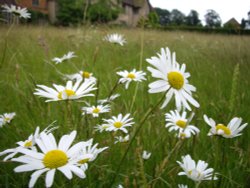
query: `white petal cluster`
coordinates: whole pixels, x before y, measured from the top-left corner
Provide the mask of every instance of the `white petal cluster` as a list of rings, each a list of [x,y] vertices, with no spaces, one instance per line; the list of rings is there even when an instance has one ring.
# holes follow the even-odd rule
[[[151,156],[151,152],[149,152],[145,150],[144,150],[142,154],[142,158],[145,160],[148,160]]]
[[[217,178],[214,174],[214,169],[212,168],[206,168],[208,167],[208,163],[204,162],[206,161],[199,160],[197,164],[196,163],[191,157],[190,155],[185,155],[187,156],[182,156],[182,162],[177,161],[177,162],[180,166],[182,168],[183,172],[178,173],[178,175],[186,175],[186,176],[194,181],[199,182],[205,180],[217,180]]]
[[[129,141],[130,137],[131,136],[128,135],[124,136],[117,136],[116,135],[114,144],[119,143],[124,143]]]
[[[14,112],[10,113],[5,113],[2,115],[0,115],[0,128],[4,126],[2,125],[5,125],[11,122],[12,120],[16,115],[16,113]]]
[[[83,115],[88,114],[92,114],[93,117],[99,117],[99,114],[106,113],[110,111],[110,105],[99,105],[95,106],[87,107],[82,107]]]
[[[74,57],[78,57],[73,53],[75,52],[70,52],[72,51],[69,52],[61,57],[62,58],[56,57],[51,60],[56,63],[54,64],[59,64],[66,60],[68,60]]]
[[[27,8],[23,8],[13,5],[8,6],[7,4],[3,5],[2,4],[2,8],[4,8],[4,11],[12,14],[16,15],[21,18],[27,19],[31,17],[31,15],[27,10]]]
[[[125,128],[130,127],[135,123],[131,120],[133,120],[133,118],[130,118],[130,114],[126,114],[124,117],[122,114],[120,114],[116,117],[117,116],[112,116],[111,119],[103,119],[104,122],[107,122],[102,125],[106,127],[105,130],[108,131],[112,131],[116,132],[116,131],[120,130],[125,133],[128,133],[127,129]]]
[[[231,120],[227,126],[226,126],[223,124],[216,124],[216,122],[211,118],[209,118],[205,115],[203,116],[205,121],[211,128],[209,131],[208,136],[219,135],[225,138],[233,138],[241,135],[242,134],[241,132],[248,124],[246,123],[242,125],[241,126],[242,120],[242,118],[235,117]]]
[[[109,97],[109,98],[98,100],[98,103],[101,104],[110,103],[111,102],[120,96],[120,94],[114,94]]]
[[[89,92],[98,89],[93,86],[95,86],[95,82],[93,81],[86,81],[82,82],[81,80],[77,80],[74,85],[72,81],[67,81],[67,82],[66,86],[59,85],[53,84],[53,85],[55,89],[42,85],[37,85],[38,88],[34,89],[37,91],[33,94],[40,96],[41,97],[48,98],[48,100],[46,100],[46,102],[63,100],[71,100],[78,99],[84,97],[91,96],[95,96]]]
[[[125,42],[126,44],[126,39],[125,41],[124,36],[116,33],[112,34],[108,34],[108,35],[104,37],[104,41],[105,40],[111,43],[118,44],[122,46],[124,45]]]
[[[88,81],[86,80],[96,81],[96,78],[92,75],[94,74],[86,71],[79,71],[78,73],[67,75],[65,75],[66,79],[73,80],[84,80]]]
[[[191,111],[191,106],[187,103],[191,103],[194,106],[198,108],[200,106],[198,102],[192,97],[192,92],[196,92],[196,88],[192,85],[189,84],[188,79],[191,75],[187,72],[185,72],[186,68],[185,64],[180,65],[176,60],[175,53],[171,56],[170,50],[167,47],[166,49],[162,48],[160,54],[158,54],[158,57],[151,57],[151,59],[146,59],[149,64],[154,67],[146,67],[151,73],[153,75],[151,76],[159,80],[153,82],[149,84],[149,93],[157,93],[162,92],[166,93],[166,98],[164,102],[160,108],[165,108],[173,96],[175,99],[176,108],[179,110],[182,108],[186,108]]]
[[[116,73],[120,76],[122,77],[119,80],[119,82],[125,84],[125,88],[128,89],[130,82],[134,81],[137,82],[141,82],[146,79],[145,77],[146,73],[142,71],[136,71],[136,69],[134,69],[130,72],[126,70],[122,71]]]
[[[192,136],[190,135],[195,135],[199,133],[200,131],[198,128],[193,125],[188,124],[191,122],[191,121],[194,115],[194,113],[193,112],[189,118],[187,118],[187,112],[185,111],[183,111],[181,115],[177,110],[173,111],[169,111],[171,112],[165,114],[166,120],[165,118],[166,122],[165,128],[169,128],[169,132],[174,131],[178,131],[177,136],[179,138],[189,138]]]

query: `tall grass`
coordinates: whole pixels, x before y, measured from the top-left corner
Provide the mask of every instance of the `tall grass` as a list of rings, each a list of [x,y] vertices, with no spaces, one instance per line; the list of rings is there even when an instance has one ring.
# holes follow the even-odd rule
[[[186,184],[193,188],[194,183],[185,177],[177,176],[181,169],[176,162],[184,155],[189,154],[196,160],[200,159],[205,161],[219,173],[219,180],[202,183],[199,187],[249,187],[250,177],[249,161],[250,148],[249,139],[250,133],[249,128],[244,129],[242,136],[231,139],[225,139],[207,136],[209,128],[203,120],[203,113],[221,122],[228,122],[233,116],[242,117],[244,122],[250,122],[250,82],[249,78],[250,66],[250,38],[246,36],[234,36],[178,32],[148,31],[129,29],[114,29],[93,27],[87,28],[63,28],[20,26],[15,26],[9,30],[4,27],[0,28],[0,95],[1,107],[0,114],[7,112],[16,112],[17,115],[11,124],[0,129],[0,151],[14,147],[17,141],[24,140],[34,131],[36,126],[44,128],[56,119],[60,128],[54,132],[57,137],[67,134],[76,127],[78,131],[77,140],[85,140],[92,138],[102,146],[109,146],[108,150],[101,154],[86,172],[88,177],[82,180],[76,177],[69,181],[58,172],[55,178],[54,187],[110,187],[111,183],[115,185],[122,184],[126,187],[177,187],[177,184]],[[164,114],[174,108],[173,100],[164,110],[156,108],[142,126],[118,170],[117,168],[128,147],[128,143],[114,144],[114,135],[109,133],[98,133],[93,131],[94,126],[101,123],[102,118],[108,118],[119,113],[131,113],[136,123],[129,131],[131,136],[135,134],[145,113],[157,103],[163,94],[148,94],[148,83],[153,80],[148,72],[146,82],[140,83],[137,88],[136,83],[132,83],[127,91],[120,85],[115,92],[122,94],[112,105],[112,111],[97,119],[88,117],[88,126],[79,109],[84,105],[82,100],[76,102],[72,101],[68,108],[65,102],[57,102],[45,103],[43,99],[33,95],[37,83],[50,86],[54,83],[64,85],[65,81],[61,74],[71,74],[83,69],[93,73],[99,80],[98,98],[105,98],[118,80],[117,70],[129,70],[142,68],[145,72],[148,65],[145,59],[155,55],[162,47],[168,47],[177,54],[177,62],[187,64],[187,70],[191,75],[190,82],[198,88],[195,96],[202,107],[196,110],[193,122],[201,131],[199,136],[185,140],[180,145],[177,138],[165,128]],[[13,173],[16,163],[0,161],[0,187],[27,187],[31,173]],[[127,44],[123,47],[110,44],[102,40],[103,36],[113,32],[123,33],[127,40]],[[69,51],[74,51],[78,57],[58,65],[53,65],[51,59],[55,56],[59,57]],[[152,152],[151,158],[144,162],[141,158],[141,153],[144,149]],[[71,122],[68,126],[66,114],[70,109],[71,115]],[[35,187],[44,187],[44,181],[41,177]],[[90,97],[87,102],[94,103],[95,99]],[[179,148],[173,150],[177,143]]]

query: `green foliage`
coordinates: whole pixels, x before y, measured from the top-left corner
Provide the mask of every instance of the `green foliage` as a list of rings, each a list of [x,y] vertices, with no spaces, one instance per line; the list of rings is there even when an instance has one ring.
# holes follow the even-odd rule
[[[200,21],[198,12],[194,10],[191,10],[189,14],[186,18],[186,25],[191,26],[197,26],[201,25],[201,21]]]
[[[221,19],[218,13],[215,11],[211,9],[206,11],[208,12],[205,14],[205,18],[206,26],[210,28],[217,28],[221,26]]]
[[[59,8],[57,17],[58,21],[58,24],[62,25],[67,26],[71,24],[77,24],[81,22],[83,18],[84,10],[84,4],[85,0],[58,0],[58,4]]]
[[[119,11],[117,8],[113,7],[111,9],[111,4],[106,0],[101,0],[103,1],[98,1],[98,2],[93,4],[89,7],[88,14],[88,18],[91,22],[106,23],[110,21],[114,20],[118,17]]]

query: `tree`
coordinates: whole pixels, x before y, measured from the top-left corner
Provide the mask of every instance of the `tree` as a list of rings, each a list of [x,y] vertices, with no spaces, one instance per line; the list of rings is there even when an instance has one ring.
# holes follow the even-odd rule
[[[66,25],[72,24],[76,24],[82,21],[83,17],[84,7],[83,8],[84,0],[58,0],[59,9],[57,17],[59,24]]]
[[[170,12],[168,10],[159,8],[156,8],[154,9],[159,18],[159,21],[161,25],[169,25],[170,23]]]
[[[180,11],[176,9],[173,9],[171,12],[170,18],[171,24],[176,25],[181,25],[185,24],[185,15]]]
[[[191,10],[187,17],[186,18],[186,24],[189,26],[197,26],[201,25],[201,21],[200,21],[198,12],[194,10]]]
[[[208,12],[205,14],[205,18],[206,26],[211,28],[220,27],[221,25],[221,19],[218,13],[215,11],[211,9],[206,11]]]

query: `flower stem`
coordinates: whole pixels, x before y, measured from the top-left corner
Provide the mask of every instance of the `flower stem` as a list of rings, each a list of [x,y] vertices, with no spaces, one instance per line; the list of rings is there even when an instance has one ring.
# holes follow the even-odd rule
[[[137,128],[137,129],[132,137],[124,154],[123,155],[123,156],[120,162],[117,167],[116,172],[112,179],[111,183],[109,187],[112,187],[113,183],[114,183],[116,178],[119,173],[121,166],[123,163],[131,147],[133,142],[140,131],[143,125],[148,118],[152,113],[159,105],[160,104],[161,104],[165,97],[165,93],[162,98],[156,103],[156,105],[151,108],[146,112],[144,116],[141,120],[138,127]]]
[[[201,182],[199,181],[200,182],[196,182],[195,187],[196,188],[198,188]]]
[[[118,79],[115,84],[111,91],[110,92],[108,96],[108,101],[112,95],[113,94],[115,90],[118,86],[120,83],[119,84],[119,79]]]

